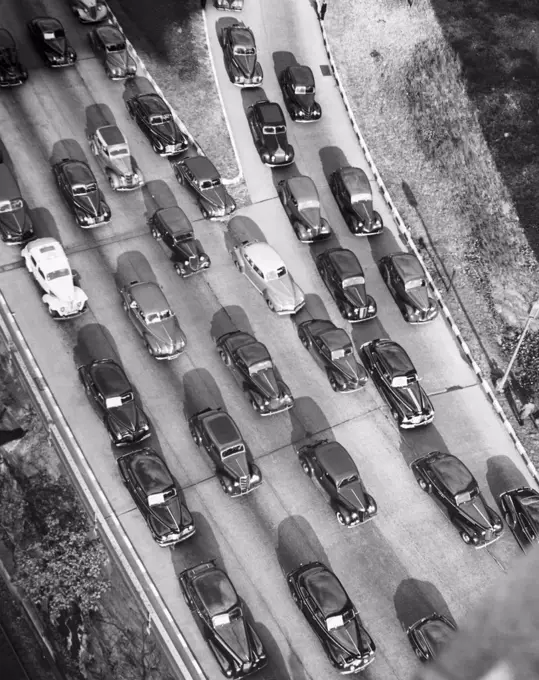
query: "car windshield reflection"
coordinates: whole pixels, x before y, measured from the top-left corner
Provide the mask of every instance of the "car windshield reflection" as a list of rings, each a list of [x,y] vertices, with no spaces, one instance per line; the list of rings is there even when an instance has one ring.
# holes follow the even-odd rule
[[[46,276],[46,280],[49,281],[64,277],[71,277],[71,273],[69,269],[60,269],[56,271],[48,273]]]
[[[105,405],[107,409],[112,408],[117,408],[133,400],[133,392],[127,392],[120,396],[110,397],[105,400]]]
[[[177,497],[176,488],[172,487],[162,492],[149,495],[147,500],[150,507],[161,505],[165,503],[172,498]]]
[[[414,280],[406,281],[405,284],[405,290],[410,290],[415,289],[426,286],[426,284],[425,280],[421,279],[412,279]]]
[[[94,183],[87,185],[77,185],[73,186],[73,195],[83,195],[97,191],[97,185]]]
[[[151,324],[163,321],[172,318],[173,314],[170,310],[165,310],[161,312],[149,313],[144,317],[147,324]]]
[[[294,93],[297,94],[301,95],[310,94],[314,94],[315,90],[316,89],[312,86],[296,85],[294,88]]]
[[[279,125],[273,126],[269,125],[265,125],[264,127],[263,125],[263,134],[268,134],[266,135],[275,134],[281,134],[286,132],[286,126],[284,125]]]
[[[339,482],[338,486],[341,488],[358,481],[358,475],[354,473],[343,479]]]
[[[106,46],[107,53],[108,52],[121,52],[125,51],[126,48],[125,43],[116,43],[114,44],[110,44]]]
[[[284,276],[287,274],[286,267],[282,266],[283,267],[279,267],[276,271],[269,271],[265,273],[264,278],[264,279],[268,281],[275,280]]]
[[[350,277],[343,280],[342,284],[343,288],[347,288],[352,287],[357,285],[361,285],[365,284],[365,280],[364,276],[353,276],[355,277]]]
[[[235,607],[235,608],[229,611],[224,613],[218,614],[212,617],[212,623],[214,627],[218,627],[230,624],[233,621],[241,618],[241,611],[239,607]]]

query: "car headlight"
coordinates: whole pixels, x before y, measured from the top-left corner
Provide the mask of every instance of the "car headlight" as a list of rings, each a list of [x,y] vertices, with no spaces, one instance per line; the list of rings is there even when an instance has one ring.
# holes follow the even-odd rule
[[[149,428],[149,424],[148,423],[144,423],[141,428],[143,431],[147,431],[151,428]]]
[[[297,109],[296,113],[298,116],[299,117],[304,117],[305,115],[305,111],[303,109],[299,108],[300,109]]]
[[[202,253],[199,257],[200,262],[204,262],[208,259],[206,254]]]
[[[354,512],[351,513],[351,519],[354,520],[358,519],[359,517],[358,513],[354,511]]]
[[[272,161],[270,162],[275,162],[276,158],[275,155],[272,155],[270,160]]]
[[[285,160],[287,161],[291,159],[291,155],[290,153],[286,153],[285,156]]]
[[[256,482],[260,481],[261,477],[260,473],[258,471],[254,471],[251,476],[251,480],[252,482]]]
[[[367,512],[369,513],[373,513],[374,512],[376,508],[375,508],[374,504],[369,504],[367,508]]]
[[[238,487],[239,485],[239,480],[234,480],[233,485],[234,487]]]
[[[369,304],[368,309],[368,313],[371,314],[375,312],[375,308],[373,304]]]
[[[186,531],[189,532],[193,531],[194,530],[194,526],[193,524],[189,524],[186,528]]]
[[[502,528],[502,523],[497,521],[493,525],[493,530],[496,531],[500,531]]]
[[[358,307],[354,307],[354,310],[353,310],[355,314],[358,314],[359,312],[360,311]]]
[[[477,543],[479,542],[479,538],[475,535],[473,536],[472,537],[472,543],[476,544]]]
[[[270,404],[270,402],[267,398],[265,401],[264,399],[264,404],[265,406],[269,406]]]

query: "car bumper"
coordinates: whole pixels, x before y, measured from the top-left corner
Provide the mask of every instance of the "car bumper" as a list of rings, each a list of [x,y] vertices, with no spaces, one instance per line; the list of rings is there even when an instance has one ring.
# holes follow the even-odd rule
[[[76,62],[76,60],[63,62],[53,62],[46,58],[47,64],[52,68],[62,68],[67,67],[74,66]]]
[[[342,387],[338,386],[337,392],[342,393],[352,393],[358,391],[364,387],[368,381],[366,378],[364,381],[360,381],[357,385],[352,387],[346,386]]]
[[[399,426],[402,429],[413,429],[425,426],[433,422],[434,418],[434,412],[431,415],[418,417],[417,421],[412,421],[411,419],[402,421]]]
[[[168,144],[163,150],[159,152],[160,157],[165,157],[176,156],[184,153],[187,149],[189,145],[177,145],[173,146]]]
[[[324,241],[328,239],[333,235],[331,231],[328,233],[320,233],[316,235],[310,235],[306,232],[304,236],[302,234],[298,235],[298,240],[302,243],[310,244],[313,243]]]
[[[194,526],[191,531],[184,531],[166,536],[165,538],[161,538],[155,537],[156,543],[161,547],[170,547],[186,540],[193,536],[196,532],[196,528]]]
[[[151,431],[147,431],[140,435],[135,435],[124,439],[120,441],[113,441],[116,447],[120,448],[141,442],[147,439],[151,436]]]
[[[344,669],[339,669],[342,675],[358,673],[362,671],[368,666],[376,659],[374,655],[364,662]]]
[[[284,309],[276,310],[275,313],[280,316],[286,316],[293,315],[299,312],[305,306],[305,302],[302,302],[301,304],[292,309]]]
[[[177,351],[172,354],[164,355],[154,355],[154,358],[159,361],[168,361],[173,360],[179,357],[184,351],[185,347],[182,347],[182,349]]]
[[[9,81],[0,81],[0,88],[4,88],[15,87],[19,86],[25,83],[27,79],[27,77],[23,78],[14,79]]]
[[[1,239],[4,244],[10,246],[20,246],[26,244],[35,238],[35,234],[33,232],[28,235],[23,235],[12,238],[7,238],[3,233]]]
[[[84,229],[89,229],[105,225],[110,223],[112,217],[99,217],[101,218],[96,218],[91,221],[92,222],[82,223],[77,219],[79,226]]]
[[[203,263],[197,269],[193,269],[187,265],[181,266],[177,263],[175,265],[175,269],[178,274],[183,278],[187,278],[196,274],[198,274],[209,268],[211,264],[211,260],[208,259]]]
[[[264,411],[262,407],[257,407],[256,410],[259,415],[263,417],[269,416],[281,413],[291,409],[294,404],[293,400],[292,402],[281,405],[274,408],[270,407],[264,407]]]
[[[295,162],[295,158],[293,156],[292,159],[287,161],[278,162],[274,162],[268,161],[261,159],[264,165],[271,168],[278,167],[285,167],[291,165]]]
[[[364,317],[358,316],[356,315],[352,316],[342,315],[343,318],[351,323],[362,323],[376,318],[377,314],[377,310],[370,314],[366,313]],[[357,313],[360,314],[361,312]]]
[[[227,494],[231,497],[245,496],[249,494],[256,489],[262,484],[262,480],[257,482],[251,483],[248,489],[243,491],[239,487],[235,487]]]
[[[411,325],[422,325],[430,322],[437,318],[438,314],[438,310],[436,307],[434,310],[428,313],[422,318],[418,318],[407,316],[406,321]]]
[[[88,309],[88,305],[86,303],[83,308],[70,313],[64,314],[57,312],[51,314],[51,318],[52,318],[56,321],[62,321],[71,320],[78,317],[82,316]]]
[[[81,23],[86,24],[96,23],[101,21],[106,18],[108,13],[107,8],[103,6],[99,12],[97,12],[95,17],[90,16],[90,14],[79,8],[73,8],[73,12]]]
[[[144,181],[142,180],[138,182],[133,184],[123,184],[114,189],[114,191],[121,192],[127,192],[139,189],[144,185]]]

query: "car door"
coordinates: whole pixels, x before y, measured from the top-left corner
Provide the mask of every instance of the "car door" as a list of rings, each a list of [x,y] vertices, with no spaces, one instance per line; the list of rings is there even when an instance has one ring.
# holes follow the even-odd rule
[[[265,285],[263,280],[263,276],[262,272],[250,257],[244,252],[245,269],[244,271],[246,276],[255,288],[260,292],[264,291]]]
[[[327,358],[327,353],[326,348],[320,337],[314,336],[312,341],[315,351],[312,353],[314,358],[318,365],[325,369],[328,367],[329,362]]]

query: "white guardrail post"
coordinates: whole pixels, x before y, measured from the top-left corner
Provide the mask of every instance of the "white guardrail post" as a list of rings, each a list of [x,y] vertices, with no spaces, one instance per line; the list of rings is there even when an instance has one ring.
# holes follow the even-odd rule
[[[377,168],[358,125],[335,62],[324,24],[320,17],[319,11],[323,0],[317,0],[317,12],[321,31],[327,55],[334,77],[348,115],[370,169],[386,203],[392,214],[401,235],[405,238],[406,242],[423,267],[430,285],[442,309],[444,315],[464,354],[470,363],[483,389],[511,438],[534,480],[539,484],[539,474],[523,445],[506,415],[494,392],[482,373],[449,310],[413,239],[410,231],[404,222],[387,189]]]
[[[27,386],[61,458],[66,466],[91,517],[95,519],[106,544],[118,563],[163,643],[164,649],[182,680],[208,680],[193,654],[130,540],[121,525],[113,509],[101,488],[56,401],[2,293],[0,291],[0,332],[4,339],[8,350]],[[166,626],[158,612],[158,607],[166,619]]]

